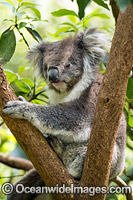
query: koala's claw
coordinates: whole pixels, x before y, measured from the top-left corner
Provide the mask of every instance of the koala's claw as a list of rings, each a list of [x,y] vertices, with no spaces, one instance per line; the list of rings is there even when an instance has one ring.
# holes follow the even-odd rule
[[[25,103],[20,101],[11,101],[7,102],[3,110],[2,114],[4,115],[8,115],[12,117],[20,118],[24,116],[22,110],[23,112],[23,107]]]
[[[18,96],[19,101],[27,102],[23,96]]]

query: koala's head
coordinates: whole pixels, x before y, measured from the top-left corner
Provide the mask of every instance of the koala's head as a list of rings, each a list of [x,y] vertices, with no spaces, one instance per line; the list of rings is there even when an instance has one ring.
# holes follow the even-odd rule
[[[50,89],[52,89],[59,93],[63,93],[72,89],[82,78],[84,74],[85,74],[88,82],[93,79],[94,72],[97,64],[101,59],[104,55],[104,42],[103,44],[104,39],[102,34],[92,27],[84,32],[79,33],[73,37],[70,37],[58,42],[53,43],[49,43],[43,42],[38,45],[29,51],[28,55],[28,59],[35,65],[39,67],[41,75],[44,77]]]

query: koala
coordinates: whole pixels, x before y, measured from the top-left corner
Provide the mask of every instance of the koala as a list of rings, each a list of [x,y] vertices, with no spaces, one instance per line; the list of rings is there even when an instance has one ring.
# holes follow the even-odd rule
[[[47,83],[47,94],[49,98],[50,105],[45,106],[34,104],[24,101],[10,101],[4,106],[3,114],[11,116],[9,117],[26,119],[42,133],[58,156],[60,158],[70,174],[77,179],[81,178],[86,153],[95,111],[99,90],[102,80],[102,76],[99,72],[97,67],[105,54],[104,45],[105,47],[104,37],[102,33],[94,28],[90,28],[82,32],[81,32],[72,37],[54,43],[42,42],[30,50],[29,49],[28,58],[31,63],[38,68],[41,75]],[[126,136],[126,121],[123,113],[121,120],[114,148],[110,176],[110,180],[111,180],[121,173],[124,167]],[[41,178],[35,169],[33,169],[18,182],[31,186],[41,186],[44,184]],[[30,200],[34,199],[33,194],[12,194],[7,197],[8,200],[18,200],[22,199],[26,200]]]

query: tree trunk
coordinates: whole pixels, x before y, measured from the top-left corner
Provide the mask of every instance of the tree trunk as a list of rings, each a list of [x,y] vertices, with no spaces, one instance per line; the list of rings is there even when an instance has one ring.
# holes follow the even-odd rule
[[[84,186],[108,186],[108,185],[113,149],[121,117],[123,110],[124,105],[127,86],[128,79],[133,63],[133,7],[132,5],[128,7],[126,12],[122,14],[122,12],[119,16],[115,32],[107,65],[106,71],[99,94],[95,115],[87,152],[84,168],[81,180],[81,185]],[[89,196],[81,195],[80,199],[90,199],[101,200],[105,199],[106,195],[104,194],[98,194],[94,197],[86,198]]]
[[[42,134],[35,128],[25,120],[21,119],[13,119],[7,116],[1,114],[4,106],[7,101],[16,100],[17,100],[17,98],[13,92],[13,91],[8,82],[1,66],[0,67],[0,115],[17,140],[20,145],[23,149],[41,176],[47,186],[56,186],[56,184],[61,185],[64,183],[67,186],[74,182],[72,178],[55,153],[50,147]],[[63,194],[55,197],[55,198],[60,199],[73,199],[74,197],[73,195],[69,195]]]

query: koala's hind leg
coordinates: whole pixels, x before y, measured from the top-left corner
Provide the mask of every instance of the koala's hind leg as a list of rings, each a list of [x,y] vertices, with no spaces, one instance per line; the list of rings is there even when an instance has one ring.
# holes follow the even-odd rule
[[[45,186],[45,185],[42,179],[38,173],[35,169],[30,170],[27,174],[25,174],[23,178],[18,181],[14,186],[14,188],[19,184],[21,184],[25,187],[30,187],[30,188],[32,187]],[[11,193],[13,194],[7,195],[7,196],[6,200],[34,200],[34,199],[36,196],[36,194],[28,193],[29,194],[23,193],[19,193],[21,194],[16,193],[16,192],[15,188],[13,192]],[[21,185],[20,188],[21,190]]]

